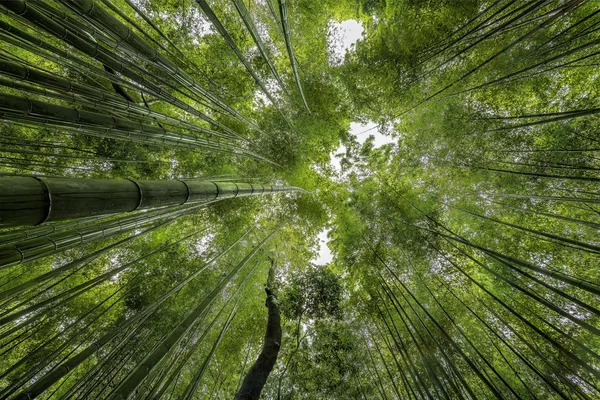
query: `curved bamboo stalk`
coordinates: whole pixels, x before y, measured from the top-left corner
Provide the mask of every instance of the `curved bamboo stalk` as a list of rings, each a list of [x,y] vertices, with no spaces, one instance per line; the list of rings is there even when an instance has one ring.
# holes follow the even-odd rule
[[[296,64],[296,58],[295,58],[288,19],[288,13],[286,0],[278,0],[279,4],[279,8],[282,26],[286,47],[290,61],[291,66],[293,74],[298,90],[303,102],[304,106],[308,113],[310,112],[305,96],[303,92]],[[268,3],[271,0],[267,0]]]

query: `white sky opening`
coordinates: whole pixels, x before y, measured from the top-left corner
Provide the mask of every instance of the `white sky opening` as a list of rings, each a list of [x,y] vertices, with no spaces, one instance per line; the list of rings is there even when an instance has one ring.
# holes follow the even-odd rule
[[[357,41],[362,38],[362,34],[364,29],[361,23],[355,20],[350,19],[340,22],[331,21],[329,24],[328,46],[330,50],[330,54],[329,61],[331,65],[337,66],[343,63],[346,52],[353,50]]]
[[[374,137],[373,146],[377,148],[387,144],[394,144],[395,140],[392,136],[381,134],[377,128],[377,124],[371,121],[364,124],[357,122],[351,122],[349,131],[350,135],[354,136],[362,146],[370,136]],[[311,261],[317,265],[325,265],[329,263],[333,260],[333,256],[328,246],[329,241],[328,237],[329,229],[325,228],[318,234],[318,254]],[[345,154],[347,148],[341,144],[335,151],[330,154],[330,163],[340,178],[342,174],[340,161]]]
[[[364,124],[357,122],[351,122],[349,132],[351,136],[354,136],[361,145],[371,136],[375,137],[373,142],[374,148],[377,148],[387,144],[393,144],[397,141],[392,136],[381,134],[377,128],[377,124],[371,121]],[[335,151],[330,154],[331,164],[337,173],[341,175],[341,166],[340,161],[346,151],[346,147],[344,145],[340,145]],[[342,153],[342,156],[336,156],[341,153]]]
[[[325,265],[330,263],[333,259],[333,255],[330,250],[328,246],[329,240],[327,236],[330,230],[326,228],[319,233],[318,238],[318,245],[319,247],[317,256],[312,259],[311,262],[317,265]]]

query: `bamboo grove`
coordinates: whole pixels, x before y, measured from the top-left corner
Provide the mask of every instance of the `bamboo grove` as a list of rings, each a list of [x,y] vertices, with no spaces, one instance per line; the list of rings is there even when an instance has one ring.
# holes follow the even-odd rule
[[[594,399],[600,397],[599,159],[598,155],[600,8],[595,0],[342,1],[270,0],[255,2],[240,0],[0,0],[0,399],[195,399],[246,398],[244,392],[260,374],[259,394],[268,399]],[[357,20],[364,30],[361,40],[335,61],[336,23]],[[318,233],[328,232],[333,261],[316,266]],[[261,349],[270,351],[266,376],[261,370]],[[376,127],[355,131],[354,124],[368,122]]]

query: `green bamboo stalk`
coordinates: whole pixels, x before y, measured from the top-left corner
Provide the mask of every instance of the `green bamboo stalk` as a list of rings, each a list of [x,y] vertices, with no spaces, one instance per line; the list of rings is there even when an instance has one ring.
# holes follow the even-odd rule
[[[430,350],[428,350],[429,344],[414,322],[396,296],[382,275],[378,272],[378,276],[380,285],[385,294],[390,301],[402,323],[408,333],[418,352],[424,369],[431,382],[435,384],[433,388],[437,392],[436,396],[443,396],[444,391],[442,387],[442,383],[438,377],[439,373],[435,370],[431,364]],[[452,370],[456,368],[452,360],[421,318],[416,312],[412,306],[407,302],[414,315],[415,315]],[[434,362],[444,379],[451,381],[449,376],[445,369],[438,359],[434,357]],[[382,301],[386,309],[398,336],[402,342],[401,337],[385,301]],[[469,394],[473,397],[472,390],[466,381],[459,375],[461,382],[464,386]],[[414,365],[407,348],[403,346],[406,356],[411,364]],[[425,382],[422,387],[429,397],[432,397]],[[461,392],[455,387],[455,393]]]
[[[387,305],[383,300],[381,295],[378,290],[379,296],[382,300],[383,305],[390,320],[390,324],[377,304],[377,310],[399,353],[411,377],[414,385],[409,385],[412,391],[412,386],[416,386],[417,391],[421,399],[432,398],[424,381],[412,360],[407,353],[406,348],[399,331],[394,321],[391,313]],[[462,393],[458,396],[463,400]],[[398,364],[398,369],[403,369],[399,366]],[[417,396],[413,394],[416,399]]]
[[[596,230],[600,230],[600,224],[573,218],[566,217],[561,215],[543,212],[532,210],[527,208],[523,209],[512,207],[504,203],[493,201],[491,202],[502,206],[508,208],[519,211],[536,215],[539,215],[550,218],[568,222],[588,227]]]
[[[60,0],[61,3],[88,21],[99,29],[104,30],[113,36],[117,41],[117,45],[123,43],[146,58],[148,60],[161,66],[165,67],[172,77],[179,79],[184,86],[191,87],[199,92],[204,96],[224,110],[243,122],[257,128],[257,126],[225,103],[215,95],[207,90],[201,87],[188,75],[175,64],[161,54],[153,47],[148,44],[128,27],[105,10],[100,5],[96,0]]]
[[[202,181],[144,181],[76,178],[48,178],[0,177],[0,226],[38,225],[47,221],[57,221],[99,215],[130,212],[149,208],[202,203],[231,198],[242,197],[266,193],[295,191],[300,189],[283,186],[269,186],[246,183]]]
[[[380,358],[390,382],[392,386],[392,388],[398,399],[400,399],[403,397],[400,392],[395,382],[396,380],[392,374],[383,355],[383,354],[368,325],[369,324],[365,324],[365,328],[366,327],[372,342]]]
[[[171,385],[175,379],[181,372],[181,371],[207,335],[226,308],[228,304],[227,302],[207,326],[198,338],[186,352],[183,356],[181,361],[179,364],[169,376],[164,384],[160,385],[163,382],[159,381],[154,388],[146,397],[156,400],[161,399],[165,392]]]
[[[470,247],[481,251],[488,255],[497,257],[508,262],[512,263],[558,280],[594,294],[599,295],[600,293],[600,289],[594,284],[581,279],[576,278],[566,274],[556,271],[549,270],[538,266],[500,253],[476,244],[464,239],[443,234],[438,232],[437,234],[449,240],[464,244]]]
[[[576,47],[565,52],[519,70],[515,72],[508,74],[485,83],[468,89],[469,90],[475,90],[483,88],[488,86],[497,84],[510,79],[514,77],[543,66],[577,53],[590,47],[600,44],[600,39],[596,39],[582,45]]]
[[[446,258],[456,268],[468,279],[480,288],[513,315],[534,331],[544,339],[558,349],[563,354],[570,358],[589,373],[596,377],[600,377],[600,372],[595,369],[584,362],[576,355],[532,323],[521,314],[513,309],[491,292],[482,284],[473,278],[455,263]],[[465,254],[463,250],[461,253]]]
[[[125,361],[139,350],[139,346],[147,340],[152,334],[151,329],[144,332],[142,328],[144,323],[152,316],[148,314],[136,322],[137,323],[110,351],[90,369],[75,383],[68,390],[64,397],[69,398],[73,396],[76,392],[80,392],[87,389],[91,386],[97,383],[98,379],[102,379],[114,370],[110,367],[125,354]],[[122,362],[118,370],[119,372],[124,365]],[[133,345],[129,346],[130,345],[133,341]]]
[[[425,354],[429,345],[403,306],[397,298],[381,273],[378,271],[379,280],[382,288],[392,303],[393,306],[414,343],[421,356],[422,362],[425,369],[432,382],[436,383],[436,390],[443,392],[442,386],[435,370],[430,367],[430,363]],[[471,387],[460,372],[454,362],[447,353],[444,347],[439,343],[438,339],[431,331],[403,293],[399,292],[402,296],[411,310],[425,330],[449,366],[451,371],[454,371],[458,377],[461,384],[472,399],[476,397]],[[449,382],[453,382],[443,366],[435,356],[434,360],[442,374]],[[411,326],[424,346],[421,346],[411,331]],[[457,386],[453,385],[456,393],[461,393]]]
[[[414,295],[382,258],[369,242],[365,240],[365,241],[377,259],[385,266],[388,271],[394,278],[395,282],[399,283],[413,300],[423,311],[439,330],[452,346],[460,355],[463,359],[471,368],[479,378],[497,398],[501,398],[500,394],[493,384],[487,379],[463,350],[449,334],[444,329],[439,323]],[[405,295],[401,292],[403,296]]]
[[[168,299],[200,274],[229,251],[251,232],[251,228],[243,234],[240,238],[221,253],[211,259],[201,268],[195,272],[189,275],[186,279],[167,291],[151,304],[145,307],[139,313],[117,325],[91,345],[76,355],[70,358],[37,380],[24,392],[20,394],[17,398],[30,400],[36,397],[59,380],[76,367],[87,359],[120,334],[138,322],[147,318],[156,310]]]
[[[514,224],[500,220],[495,218],[489,217],[470,211],[460,208],[455,208],[460,211],[473,216],[499,224],[544,237],[555,240],[556,241],[568,243],[576,246],[578,250],[587,251],[594,253],[600,252],[600,246],[595,246],[595,245],[564,237],[557,235],[552,234],[535,229],[528,228],[520,225]]]
[[[30,120],[39,121],[45,125],[70,127],[75,130],[86,129],[94,130],[106,136],[111,135],[117,139],[140,138],[155,143],[177,147],[189,146],[199,148],[206,148],[217,151],[234,152],[250,157],[261,157],[241,147],[215,139],[205,139],[193,135],[181,133],[127,119],[104,114],[71,108],[23,97],[4,94],[0,94],[0,118],[19,121],[25,121]]]
[[[454,298],[455,298],[490,332],[505,346],[509,349],[527,366],[564,399],[567,399],[566,395],[559,390],[556,386],[529,361],[499,334],[496,329],[495,329],[461,299],[454,293],[449,285],[441,279],[437,278],[438,282],[440,282]],[[515,371],[512,365],[505,357],[495,343],[490,339],[491,342],[499,354],[501,355],[505,362],[517,376],[529,393],[535,398],[528,385],[521,379],[519,374]]]
[[[178,57],[174,54],[149,34],[138,24],[124,12],[120,8],[116,6],[109,0],[102,0],[103,3],[120,17],[142,34],[155,45],[159,47],[163,51],[173,58],[177,58]],[[150,26],[165,39],[177,52],[179,57],[186,57],[161,31],[157,30],[153,24]],[[145,15],[134,4],[127,0],[125,0],[129,6],[133,8],[139,16]],[[146,18],[143,19],[147,22]]]
[[[600,336],[600,329],[597,328],[561,309],[545,299],[515,283],[511,280],[503,276],[473,257],[464,252],[462,253],[468,256],[467,257],[493,275],[534,300],[550,309],[563,317],[568,319],[583,328],[596,335]],[[490,255],[489,256],[506,265],[510,265],[510,264],[496,257]],[[458,249],[455,245],[452,246]]]
[[[46,235],[78,227],[97,222],[104,218],[108,218],[108,216],[95,216],[93,217],[85,218],[57,223],[47,223],[42,226],[33,228],[23,228],[4,232],[0,232],[0,244],[3,245],[9,244],[16,241],[34,238],[44,235]]]
[[[238,300],[234,305],[218,336],[213,345],[209,353],[206,357],[199,369],[190,382],[186,388],[181,399],[188,400],[192,399],[203,376],[214,354],[224,335],[227,331],[233,319],[237,314],[239,298]]]
[[[438,70],[445,65],[451,62],[460,56],[484,41],[490,39],[501,30],[528,15],[536,11],[545,4],[549,0],[538,0],[534,2],[523,3],[520,7],[515,9],[494,21],[489,25],[492,25],[505,19],[521,10],[522,12],[518,14],[507,21],[491,29],[487,32],[480,36],[475,40],[455,53],[449,58],[427,71],[419,75],[408,84],[421,80],[426,76]],[[486,20],[467,34],[471,34],[484,27]],[[498,13],[502,11],[512,4],[510,3],[496,12]],[[418,105],[428,100],[426,99],[418,103]],[[447,89],[449,86],[443,89],[443,90]]]
[[[296,63],[296,58],[295,58],[288,19],[288,13],[286,0],[278,0],[279,4],[279,9],[282,26],[282,30],[284,34],[285,43],[289,58],[293,74],[298,90],[303,102],[304,106],[308,113],[310,113],[310,110],[306,101],[306,99],[302,89]],[[271,0],[267,0],[268,3]]]
[[[105,239],[136,229],[142,228],[158,221],[169,219],[173,221],[183,216],[188,215],[212,203],[203,203],[198,205],[170,208],[166,209],[162,208],[144,213],[137,214],[103,222],[99,224],[79,229],[69,230],[50,235],[26,240],[0,247],[0,269],[16,265],[67,250],[85,243],[90,243]]]
[[[519,395],[510,385],[504,378],[494,367],[481,352],[478,347],[472,341],[467,335],[463,329],[458,325],[453,317],[446,310],[442,304],[437,298],[431,290],[425,281],[425,280],[420,277],[419,278],[421,282],[429,294],[431,298],[433,298],[435,302],[438,306],[457,329],[460,333],[465,339],[470,346],[476,353],[484,362],[509,390],[517,399],[521,399]]]
[[[496,58],[527,38],[546,26],[552,23],[564,13],[576,5],[583,0],[569,0],[566,4],[559,7],[562,13],[557,13],[509,44],[489,57],[484,61],[440,89],[421,100],[415,105],[393,117],[396,118],[431,100],[455,85],[473,74]],[[547,0],[538,0],[538,1],[526,3],[529,7],[520,14],[506,22],[500,26],[493,29],[494,34],[515,21],[528,14],[536,11],[549,1]],[[439,68],[485,39],[481,38],[461,51],[445,62],[437,66],[434,70]]]
[[[0,301],[34,287],[50,279],[55,278],[61,275],[65,272],[72,269],[91,262],[101,256],[116,248],[124,245],[155,230],[164,226],[164,223],[160,223],[141,232],[132,235],[128,237],[82,257],[50,271],[18,285],[14,286],[9,289],[0,292]]]
[[[111,399],[126,399],[140,384],[155,366],[166,354],[182,337],[188,331],[190,327],[195,321],[214,300],[217,296],[229,282],[250,259],[257,252],[282,228],[280,226],[272,232],[255,247],[252,250],[211,292],[176,328],[171,331],[169,335],[153,353],[147,355],[144,359],[120,384],[112,394]]]
[[[290,94],[287,91],[284,84],[273,63],[267,52],[267,51],[249,12],[245,5],[243,0],[233,0],[233,3],[244,23],[247,29],[250,33],[259,51],[266,62],[272,74],[286,95],[291,98]]]
[[[277,105],[277,103],[262,80],[255,71],[250,63],[233,40],[231,36],[205,0],[196,0],[196,1],[207,17],[219,33],[228,44],[245,67],[261,90],[277,110],[291,129],[293,129],[293,126],[289,120]]]
[[[575,384],[570,380],[565,377],[562,368],[558,368],[549,362],[546,356],[542,353],[538,347],[534,345],[521,334],[511,325],[477,296],[476,295],[476,300],[480,303],[497,319],[513,334],[542,360],[547,364],[554,375],[571,389],[577,392],[583,399],[592,400],[585,392],[583,392],[579,384]],[[576,371],[567,365],[566,369],[572,372],[577,378],[593,387],[598,391],[593,384],[591,384]],[[544,333],[541,330],[543,338]]]
[[[49,305],[67,296],[70,296],[58,304],[63,304],[99,285],[120,273],[127,270],[134,265],[145,259],[185,240],[204,231],[204,229],[185,236],[181,239],[161,246],[139,257],[132,261],[128,262],[117,268],[113,269],[85,282],[57,294],[51,297],[15,312],[0,318],[0,326],[7,324],[40,309],[45,309],[40,313],[36,314],[21,323],[12,329],[20,328],[40,318],[41,316],[55,308],[57,303],[50,307]],[[4,331],[3,336],[8,334]],[[161,224],[168,223],[168,221]]]
[[[63,25],[57,23],[23,0],[1,0],[0,5],[12,11],[20,17],[25,19],[37,26],[69,44],[85,54],[97,60],[104,65],[116,71],[135,82],[146,91],[156,97],[163,99],[171,104],[231,133],[235,135],[235,132],[210,118],[198,111],[164,90],[159,86],[147,79],[138,72],[136,72],[131,68],[139,69],[139,67],[131,63],[126,59],[114,53],[109,51],[96,42],[92,41],[89,37],[81,37],[65,28]],[[115,75],[104,71],[105,76],[112,80]]]
[[[163,393],[167,390],[175,377],[180,373],[182,369],[201,343],[219,317],[224,311],[231,301],[237,296],[244,286],[249,277],[252,275],[259,262],[257,259],[257,261],[250,270],[237,286],[217,315],[187,352],[183,357],[177,368],[171,373],[167,382],[160,387],[162,382],[162,378],[157,382],[152,390],[148,394],[144,393],[144,398],[152,398],[157,400],[161,398]],[[202,323],[202,319],[196,322],[198,325]],[[190,332],[193,332],[195,328],[191,328]],[[236,301],[236,306],[239,301],[239,297]]]
[[[44,357],[44,359],[38,362],[25,373],[16,380],[8,387],[4,389],[3,393],[7,393],[8,389],[10,389],[11,394],[28,381],[53,361],[66,348],[73,345],[73,341],[85,332],[101,317],[109,311],[132,290],[137,286],[130,283],[121,287],[82,315],[74,322],[69,325],[62,331],[58,333],[40,345],[4,372],[1,377],[6,376],[21,365],[27,362],[37,353],[43,349],[59,337],[64,335],[83,321],[98,308],[115,296],[124,289],[128,289],[119,296],[116,300],[83,326],[73,333],[69,339],[65,339],[62,344]]]
[[[412,386],[404,369],[401,365],[396,355],[389,339],[377,323],[375,321],[375,326],[378,333],[382,338],[386,346],[388,352],[392,357],[399,373],[401,378],[404,390],[410,400],[418,398]],[[382,316],[381,311],[378,306],[378,311]],[[410,369],[408,365],[407,364],[407,369]],[[409,370],[408,375],[412,372]],[[402,358],[403,362],[405,360]],[[424,398],[423,396],[420,398]]]
[[[61,92],[67,95],[60,94],[2,79],[0,84],[20,90],[34,92],[48,97],[52,97],[73,104],[79,104],[104,112],[108,111],[120,114],[127,118],[134,117],[139,118],[152,117],[176,126],[197,132],[235,140],[240,140],[239,136],[225,134],[160,113],[135,103],[129,102],[120,96],[112,94],[91,86],[77,83],[53,74],[42,72],[21,63],[0,59],[0,74],[16,79],[36,84],[48,89]]]

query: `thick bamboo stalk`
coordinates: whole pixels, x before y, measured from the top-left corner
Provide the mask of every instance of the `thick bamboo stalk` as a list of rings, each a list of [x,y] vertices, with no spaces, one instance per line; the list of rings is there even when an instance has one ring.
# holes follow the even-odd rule
[[[297,191],[297,187],[269,186],[246,183],[199,181],[142,181],[74,178],[0,177],[0,227],[31,225],[37,225],[46,222],[108,214],[129,212],[149,208],[209,202],[223,199],[286,191]]]

